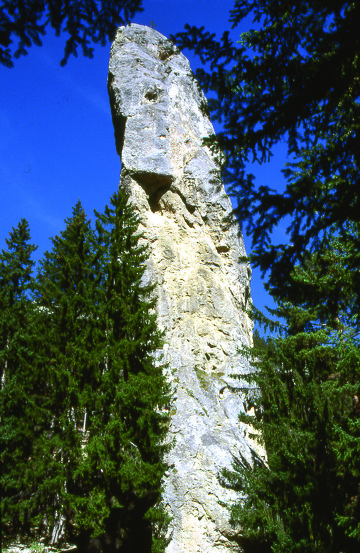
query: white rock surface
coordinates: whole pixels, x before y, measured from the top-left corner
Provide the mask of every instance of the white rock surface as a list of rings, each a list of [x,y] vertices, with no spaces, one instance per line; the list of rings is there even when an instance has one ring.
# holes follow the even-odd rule
[[[231,204],[219,180],[216,161],[202,142],[203,138],[215,132],[206,113],[206,100],[192,74],[188,60],[164,36],[152,29],[132,24],[118,29],[111,51],[108,83],[118,152],[121,157],[122,167],[120,184],[130,192],[132,202],[140,214],[142,227],[151,247],[147,277],[157,283],[159,325],[166,330],[165,357],[170,363],[174,394],[171,431],[176,443],[168,458],[171,469],[165,483],[165,504],[172,515],[171,540],[166,553],[223,553],[239,549],[231,539],[233,532],[228,522],[228,512],[218,502],[235,499],[234,493],[221,487],[218,477],[221,468],[231,466],[233,455],[248,454],[250,442],[247,438],[247,429],[238,422],[238,413],[243,409],[242,394],[231,391],[228,387],[244,385],[230,376],[247,371],[246,361],[238,352],[238,346],[252,342],[252,325],[244,310],[250,297],[250,271],[247,264],[238,260],[245,255],[244,245],[235,228],[223,230],[223,219],[231,210]]]

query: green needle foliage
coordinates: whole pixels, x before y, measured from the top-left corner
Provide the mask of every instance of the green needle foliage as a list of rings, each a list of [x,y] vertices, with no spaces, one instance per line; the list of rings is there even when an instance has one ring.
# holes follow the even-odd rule
[[[26,403],[37,406],[37,418],[34,413],[25,421],[22,412],[18,413],[18,425],[24,425],[31,434],[28,438],[29,448],[24,454],[21,477],[18,473],[18,465],[11,469],[9,456],[5,467],[8,481],[11,476],[18,486],[9,489],[6,507],[7,521],[11,518],[14,530],[49,534],[53,543],[69,538],[83,548],[98,547],[124,552],[137,550],[159,552],[164,550],[167,518],[160,504],[163,477],[166,467],[164,460],[168,424],[169,390],[159,352],[162,347],[162,335],[157,328],[155,308],[154,286],[145,283],[145,268],[147,249],[138,230],[139,223],[124,192],[120,191],[112,196],[110,205],[103,214],[97,213],[96,230],[92,229],[80,202],[76,204],[63,232],[52,239],[53,247],[41,261],[32,302],[28,302],[27,313],[31,313],[32,344],[36,354],[31,359],[31,370],[39,387],[35,389],[23,370]],[[9,417],[4,408],[2,415],[6,421]],[[5,367],[5,377],[10,377]]]
[[[30,306],[29,293],[33,288],[32,272],[34,263],[31,258],[32,253],[38,248],[30,243],[30,233],[27,221],[23,218],[15,229],[13,227],[10,237],[6,239],[7,249],[0,252],[0,360],[1,382],[7,384],[16,373],[19,364],[27,359],[27,349],[26,338],[23,334],[27,327],[29,304]]]
[[[17,515],[16,505],[23,493],[25,484],[24,475],[28,459],[31,454],[34,435],[37,431],[36,422],[39,412],[39,406],[35,398],[38,388],[38,377],[33,373],[34,351],[31,337],[33,332],[32,320],[33,308],[29,295],[34,285],[32,276],[33,262],[31,257],[37,246],[30,244],[30,234],[27,221],[23,218],[6,240],[7,249],[0,252],[0,359],[1,379],[0,402],[1,440],[1,508],[2,534],[5,538],[7,530],[17,526],[26,529],[26,517]]]
[[[243,493],[244,500],[231,507],[232,520],[242,525],[244,543],[260,551],[287,552],[355,553],[360,547],[360,326],[359,312],[353,313],[353,307],[357,292],[349,269],[352,253],[348,247],[359,233],[358,227],[347,227],[348,242],[337,235],[332,237],[326,251],[308,256],[304,266],[296,266],[292,274],[292,285],[298,287],[298,301],[279,301],[276,314],[285,320],[283,335],[268,338],[267,344],[258,340],[256,348],[250,352],[254,369],[247,377],[252,391],[248,391],[248,408],[251,412],[240,417],[241,421],[252,426],[256,431],[253,436],[266,449],[267,459],[262,459],[254,453],[252,463],[244,458],[237,459],[233,470],[224,474],[227,484]]]
[[[113,532],[124,541],[124,551],[151,550],[151,524],[155,530],[164,523],[166,517],[160,508],[154,508],[160,499],[161,481],[165,472],[164,454],[169,448],[164,442],[168,426],[169,388],[164,377],[164,366],[155,355],[162,348],[162,336],[157,328],[155,309],[154,286],[146,283],[144,278],[147,249],[141,234],[137,232],[139,223],[138,219],[127,202],[127,196],[122,190],[113,195],[103,214],[96,213],[99,244],[103,249],[104,282],[101,319],[105,322],[106,339],[102,353],[105,364],[96,400],[89,412],[89,427],[83,462],[77,472],[77,478],[81,479],[83,492],[76,497],[75,527],[84,528],[92,527],[95,535],[100,535],[104,528]],[[159,535],[159,541],[154,540],[153,551],[160,547],[163,537]]]
[[[13,58],[17,58],[28,53],[28,48],[33,44],[42,47],[42,39],[49,25],[54,29],[56,37],[65,32],[68,37],[66,42],[64,56],[61,65],[65,65],[71,54],[77,57],[79,45],[84,56],[93,58],[93,49],[90,43],[99,43],[103,46],[110,40],[114,38],[117,27],[126,23],[137,13],[143,11],[142,0],[114,0],[110,2],[106,0],[72,0],[71,2],[63,0],[4,0],[0,7],[0,63],[8,67],[13,67]],[[11,48],[15,38],[19,40],[14,53]]]
[[[53,247],[40,262],[36,290],[34,297],[37,308],[38,333],[37,340],[36,372],[46,375],[46,387],[43,391],[46,400],[48,426],[35,445],[36,449],[30,468],[36,480],[36,491],[33,495],[33,513],[38,510],[41,523],[46,512],[46,524],[54,529],[53,539],[57,538],[56,533],[62,525],[68,526],[71,513],[71,495],[75,485],[73,473],[82,456],[82,431],[86,412],[93,403],[100,380],[101,368],[104,363],[101,357],[105,332],[100,326],[98,308],[101,295],[101,272],[100,257],[95,246],[95,236],[79,201],[74,208],[72,217],[66,220],[66,228],[60,235],[52,239]]]
[[[359,320],[360,307],[359,158],[360,86],[360,3],[351,1],[235,0],[230,20],[234,29],[253,20],[252,29],[240,33],[239,42],[234,45],[227,31],[219,41],[202,28],[189,27],[174,38],[178,45],[195,51],[208,66],[196,75],[203,89],[211,94],[210,113],[222,126],[223,132],[207,141],[224,159],[224,179],[233,197],[236,215],[252,239],[253,250],[250,259],[268,278],[267,287],[279,307],[274,313],[285,321],[282,336],[270,338],[266,346],[249,352],[255,368],[248,378],[254,389],[248,396],[249,409],[253,406],[255,416],[243,415],[242,421],[252,425],[267,451],[267,463],[254,454],[253,464],[241,457],[232,472],[226,474],[228,484],[243,492],[243,502],[233,506],[232,517],[243,526],[243,544],[250,551],[299,552],[354,552],[359,550],[360,532],[359,482],[359,418],[358,401],[360,389]],[[287,185],[283,191],[258,183],[252,173],[250,164],[271,162],[274,145],[283,145],[290,160],[283,170]],[[286,243],[271,244],[271,236],[277,225],[288,224]]]
[[[234,199],[235,213],[253,239],[252,261],[263,273],[268,272],[270,284],[280,293],[294,266],[309,248],[316,249],[321,239],[335,225],[339,233],[346,221],[359,222],[360,116],[360,3],[349,0],[318,0],[311,2],[304,0],[235,0],[230,22],[235,29],[253,20],[252,29],[239,33],[239,42],[234,45],[227,31],[219,41],[202,28],[190,27],[175,37],[179,46],[194,50],[208,66],[208,70],[198,70],[196,75],[203,89],[212,93],[209,105],[212,117],[221,123],[223,131],[211,142],[225,153],[224,178]],[[283,169],[287,187],[282,191],[274,189],[254,179],[250,163],[266,163],[271,161],[274,145],[283,145],[291,162]],[[289,238],[286,243],[275,245],[270,243],[271,234],[278,224],[288,225]]]

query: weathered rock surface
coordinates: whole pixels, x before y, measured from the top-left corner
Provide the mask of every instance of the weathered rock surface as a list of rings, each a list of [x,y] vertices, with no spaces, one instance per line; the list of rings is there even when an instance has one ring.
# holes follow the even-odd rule
[[[169,456],[170,471],[165,486],[165,501],[173,518],[168,553],[190,553],[225,552],[237,547],[231,540],[232,531],[228,522],[228,513],[218,502],[234,499],[234,494],[220,486],[218,478],[221,467],[231,467],[232,455],[249,452],[247,429],[238,422],[238,414],[243,408],[241,394],[230,391],[229,386],[239,385],[230,376],[247,371],[246,361],[238,352],[238,346],[252,341],[252,325],[244,310],[250,296],[249,283],[250,275],[247,263],[239,263],[239,258],[245,255],[244,245],[235,228],[223,230],[223,217],[231,211],[230,202],[219,182],[217,165],[209,150],[202,145],[202,139],[214,132],[206,113],[206,100],[193,77],[188,60],[164,36],[152,29],[132,24],[118,29],[111,51],[108,83],[118,152],[121,157],[122,167],[120,184],[130,193],[132,202],[140,214],[142,228],[150,245],[148,278],[157,282],[159,325],[166,330],[165,357],[170,363],[174,394],[171,431],[175,439],[175,446]]]

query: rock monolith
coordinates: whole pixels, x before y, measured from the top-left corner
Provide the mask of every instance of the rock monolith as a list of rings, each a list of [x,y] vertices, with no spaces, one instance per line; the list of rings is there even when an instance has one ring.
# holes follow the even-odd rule
[[[247,262],[239,260],[245,256],[243,240],[234,226],[224,228],[224,217],[231,212],[231,204],[219,180],[219,169],[216,159],[202,141],[214,131],[207,114],[207,102],[192,73],[188,61],[167,38],[150,28],[132,24],[119,28],[111,50],[108,83],[117,150],[121,158],[121,185],[129,192],[131,201],[140,214],[141,226],[150,247],[147,278],[157,283],[159,325],[165,332],[164,358],[169,362],[170,376],[174,391],[171,431],[175,444],[168,458],[170,468],[165,483],[164,501],[172,517],[167,553],[224,553],[238,548],[233,540],[233,531],[228,521],[229,513],[220,503],[234,500],[235,494],[221,486],[219,475],[222,467],[229,467],[240,449],[247,456],[250,442],[247,428],[239,423],[238,414],[244,408],[242,394],[230,388],[242,385],[231,376],[247,371],[246,361],[239,352],[238,347],[252,342],[252,324],[245,312],[250,296],[250,272]]]

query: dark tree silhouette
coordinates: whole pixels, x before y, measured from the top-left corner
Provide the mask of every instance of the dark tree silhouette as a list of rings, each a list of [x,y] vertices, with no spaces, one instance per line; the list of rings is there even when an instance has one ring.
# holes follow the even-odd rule
[[[99,43],[104,46],[107,41],[113,39],[117,27],[129,22],[137,12],[143,11],[142,0],[74,0],[70,2],[66,0],[5,0],[0,7],[0,63],[8,67],[12,67],[15,59],[28,53],[29,47],[33,44],[42,46],[42,37],[46,34],[46,30],[49,25],[54,29],[57,36],[64,33],[68,36],[61,65],[65,65],[70,55],[77,56],[79,45],[85,57],[93,57],[93,49],[90,43]],[[18,43],[14,52],[12,48],[16,39]]]

